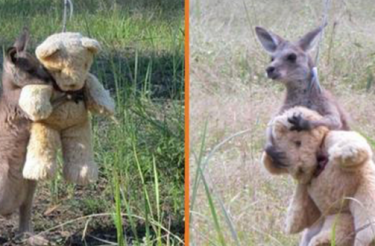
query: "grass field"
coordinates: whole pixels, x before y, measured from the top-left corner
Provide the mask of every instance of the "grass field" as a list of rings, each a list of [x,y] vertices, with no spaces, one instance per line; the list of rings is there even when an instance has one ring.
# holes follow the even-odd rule
[[[275,32],[288,39],[295,39],[318,25],[322,19],[322,0],[283,1],[270,1],[242,0],[226,1],[214,0],[202,1],[192,0],[190,15],[190,57],[191,61],[190,102],[190,164],[191,210],[190,241],[192,245],[298,245],[299,235],[286,235],[283,230],[287,206],[295,185],[291,178],[282,176],[272,176],[264,170],[260,162],[260,158],[264,144],[266,125],[283,100],[284,89],[282,85],[267,79],[264,74],[269,59],[255,38],[254,27],[259,25]],[[375,151],[375,129],[373,119],[375,108],[374,82],[375,66],[375,3],[369,0],[357,1],[347,1],[330,1],[329,22],[320,50],[319,68],[321,81],[324,87],[332,91],[349,114],[352,128],[359,131],[370,139]],[[204,174],[204,179],[196,177],[201,177],[199,170]]]
[[[131,1],[87,0],[74,1],[74,14],[67,24],[67,31],[77,31],[99,40],[103,47],[91,70],[110,91],[117,104],[116,115],[119,125],[109,120],[93,116],[93,127],[95,158],[100,168],[99,180],[94,184],[84,187],[64,183],[60,174],[53,181],[40,182],[36,195],[33,217],[35,231],[50,241],[51,245],[181,245],[183,240],[184,224],[184,56],[184,3],[180,0]],[[62,30],[62,17],[63,1],[57,0],[22,1],[0,0],[0,45],[5,48],[12,44],[24,25],[28,26],[32,36],[30,52],[48,36]],[[11,220],[0,219],[0,245],[17,244],[11,239],[18,221],[15,214]]]

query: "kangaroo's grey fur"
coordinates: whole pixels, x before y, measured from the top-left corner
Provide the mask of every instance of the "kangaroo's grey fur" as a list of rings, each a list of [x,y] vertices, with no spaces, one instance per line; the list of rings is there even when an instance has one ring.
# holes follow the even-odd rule
[[[312,59],[309,54],[316,44],[323,27],[323,26],[315,29],[309,32],[295,42],[288,41],[279,36],[260,27],[256,27],[256,33],[259,40],[265,50],[271,57],[271,62],[266,70],[268,77],[284,84],[286,88],[286,94],[284,102],[278,111],[277,115],[282,113],[288,109],[297,106],[304,106],[313,110],[324,116],[323,120],[312,121],[308,121],[297,115],[289,119],[290,123],[293,125],[292,129],[297,131],[306,130],[320,126],[326,126],[331,129],[349,130],[347,118],[343,110],[330,93],[326,90],[318,88],[313,81],[313,75],[312,71],[314,64]],[[276,146],[273,142],[272,134],[267,129],[266,153],[281,167],[286,165],[283,161],[284,154],[277,150]]]
[[[35,181],[25,180],[22,175],[22,171],[25,160],[27,145],[30,135],[29,130],[31,122],[21,110],[18,105],[19,98],[22,86],[29,84],[47,84],[53,79],[41,65],[36,58],[26,52],[27,44],[29,38],[28,31],[25,29],[22,35],[18,38],[13,46],[7,50],[4,59],[2,81],[2,88],[0,100],[0,215],[7,216],[18,210],[20,214],[19,219],[19,230],[21,233],[26,232],[32,232],[31,217],[31,209],[34,192],[37,184]]]

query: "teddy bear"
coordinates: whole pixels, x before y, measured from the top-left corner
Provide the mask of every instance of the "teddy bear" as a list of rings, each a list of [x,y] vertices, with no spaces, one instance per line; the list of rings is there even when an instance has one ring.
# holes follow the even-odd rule
[[[66,32],[54,34],[50,36],[36,48],[36,57],[50,73],[54,79],[53,83],[48,85],[28,85],[22,88],[19,102],[19,106],[33,122],[30,130],[31,134],[27,150],[26,160],[23,170],[23,175],[26,179],[41,180],[53,177],[57,168],[56,158],[58,149],[62,149],[64,179],[70,182],[83,185],[96,180],[98,175],[98,167],[94,160],[91,135],[91,125],[89,112],[109,116],[114,116],[115,104],[109,93],[94,75],[88,72],[95,56],[100,50],[100,45],[97,40],[85,37],[79,33]]]
[[[331,245],[332,235],[332,230],[335,229],[335,239],[336,245],[368,245],[375,240],[375,165],[372,159],[372,150],[365,138],[356,132],[348,131],[330,130],[323,126],[307,131],[295,131],[291,130],[292,125],[289,120],[294,116],[300,115],[308,120],[318,120],[323,117],[316,112],[303,107],[295,107],[274,118],[270,123],[271,133],[277,146],[284,154],[286,165],[280,166],[275,165],[269,156],[264,151],[262,161],[266,169],[272,174],[289,174],[298,182],[287,211],[286,222],[286,233],[298,233],[304,230],[300,245],[314,246],[319,245]]]

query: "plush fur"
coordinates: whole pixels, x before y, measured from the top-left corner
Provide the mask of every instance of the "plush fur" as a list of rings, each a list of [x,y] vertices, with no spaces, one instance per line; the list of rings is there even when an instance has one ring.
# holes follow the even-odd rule
[[[23,88],[20,96],[19,105],[33,121],[25,166],[23,170],[23,176],[28,179],[39,180],[53,177],[56,171],[56,156],[58,148],[62,148],[64,165],[63,170],[64,178],[68,181],[80,184],[84,184],[96,180],[98,172],[97,165],[94,161],[91,139],[89,112],[110,116],[114,114],[115,105],[113,100],[95,76],[89,73],[93,60],[94,55],[100,50],[100,45],[96,40],[85,37],[78,33],[58,33],[47,38],[36,50],[37,57],[53,76],[57,86],[43,85],[31,85]],[[74,98],[68,93],[82,90],[82,98]]]
[[[292,115],[300,114],[309,119],[318,120],[322,117],[315,112],[301,107],[295,107],[274,119],[271,124],[273,136],[278,147],[286,153],[286,158],[287,167],[275,166],[265,152],[263,156],[263,162],[268,171],[274,174],[288,173],[297,180],[297,186],[288,209],[286,224],[286,232],[291,233],[297,233],[306,229],[300,245],[330,245],[332,230],[336,223],[336,245],[368,245],[375,239],[375,166],[372,160],[372,150],[364,137],[354,131],[330,131],[325,127],[319,127],[309,131],[290,131],[291,124],[287,121]],[[324,168],[319,171],[317,156],[327,156],[328,161]]]

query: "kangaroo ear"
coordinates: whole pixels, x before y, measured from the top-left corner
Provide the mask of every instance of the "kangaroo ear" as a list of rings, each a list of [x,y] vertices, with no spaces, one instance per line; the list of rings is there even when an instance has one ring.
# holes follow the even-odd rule
[[[7,49],[5,59],[7,59],[10,63],[14,64],[16,61],[17,57],[16,54],[17,56],[17,51],[15,47],[11,47]]]
[[[26,51],[28,42],[30,37],[28,28],[24,27],[22,32],[21,34],[16,40],[13,46],[16,50],[18,54],[19,53],[25,51]]]
[[[307,51],[311,51],[317,44],[320,37],[322,31],[325,27],[328,24],[325,24],[309,32],[302,37],[297,43],[300,48],[301,46],[301,49],[307,52]]]
[[[276,50],[279,44],[283,42],[284,40],[279,36],[270,32],[265,29],[261,27],[256,27],[255,29],[258,39],[262,45],[265,50],[270,54],[274,53]]]

